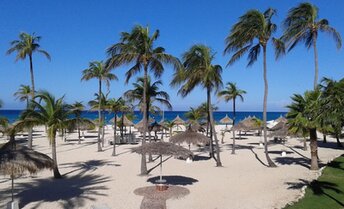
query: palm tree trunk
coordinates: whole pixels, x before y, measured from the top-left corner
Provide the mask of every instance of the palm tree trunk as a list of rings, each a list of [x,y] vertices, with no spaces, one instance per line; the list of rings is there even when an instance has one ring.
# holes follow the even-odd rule
[[[327,136],[324,132],[323,135],[323,143],[327,143]]]
[[[309,130],[310,132],[310,141],[311,157],[311,170],[317,170],[319,169],[318,165],[318,161],[317,146],[318,148],[317,141],[317,136],[316,129],[314,128]]]
[[[78,144],[82,143],[81,142],[81,135],[80,131],[79,118],[77,123],[78,137]]]
[[[149,107],[150,101],[149,102],[150,98],[146,98],[146,116],[149,124],[149,113],[150,105]],[[148,162],[153,162],[153,159],[151,151],[148,156]],[[151,132],[148,128],[148,131],[149,143],[151,143]],[[148,124],[147,126],[149,126]]]
[[[99,79],[99,87],[98,98],[99,102],[98,106],[99,104],[98,111],[98,144],[97,142],[98,146],[98,152],[102,151],[101,144],[101,140],[100,136],[101,132],[101,92],[102,94],[101,90],[102,86],[101,79]]]
[[[101,140],[102,144],[102,147],[104,147],[105,139],[104,141],[105,135],[105,114],[103,110],[102,112],[102,123],[103,121],[102,128],[102,136]]]
[[[318,53],[316,43],[317,35],[315,34],[313,34],[313,43],[314,53],[315,69],[314,85],[314,91],[317,87],[318,81],[318,70],[319,72],[318,65]]]
[[[117,137],[116,132],[117,127],[116,129],[117,125],[117,113],[115,113],[114,118],[114,138],[113,147],[113,151],[112,156],[115,156],[116,154],[116,141]]]
[[[235,98],[233,98],[233,126],[231,127],[234,127],[236,114],[235,111]],[[235,154],[235,131],[233,130],[232,129],[233,133],[233,140],[232,153],[230,154]]]
[[[53,170],[54,178],[60,178],[62,177],[58,169],[57,159],[56,146],[56,130],[53,129],[48,131],[52,132],[51,133],[51,137],[52,151],[53,166]]]
[[[211,103],[211,93],[209,87],[207,90],[207,97],[208,109],[210,121],[210,125],[212,136],[214,136],[215,145],[216,149],[216,166],[218,167],[222,167],[222,164],[220,158],[220,151],[219,144],[215,128],[213,114]],[[212,141],[211,139],[211,143],[212,145]]]
[[[340,135],[338,134],[336,134],[336,139],[338,148],[339,147],[343,147],[342,142],[341,144],[339,137],[340,139]]]
[[[264,92],[263,111],[263,124],[264,142],[264,146],[266,158],[268,162],[269,167],[276,167],[275,163],[273,162],[269,156],[268,152],[267,137],[267,129],[266,125],[267,117],[267,106],[268,88],[267,72],[266,53],[266,46],[263,46],[264,61],[263,59],[264,65],[263,73],[264,81]]]
[[[146,142],[147,123],[147,111],[146,107],[147,103],[146,93],[147,91],[148,67],[148,63],[145,63],[144,66],[144,80],[143,105],[143,135],[142,144],[143,146]],[[144,152],[141,156],[141,175],[146,175],[148,174],[147,169],[146,159],[146,155]]]
[[[30,69],[31,85],[31,99],[33,100],[35,96],[35,88],[34,79],[33,66],[32,55],[29,55]],[[29,131],[28,129],[28,148],[32,149],[33,141],[33,134],[32,136],[33,131],[33,127],[29,126],[31,127],[28,127]],[[30,106],[28,105],[27,105],[28,107]]]

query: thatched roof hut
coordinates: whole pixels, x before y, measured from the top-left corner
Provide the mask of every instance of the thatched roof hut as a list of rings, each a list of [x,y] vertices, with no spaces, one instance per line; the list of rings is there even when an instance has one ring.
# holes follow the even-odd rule
[[[143,119],[141,120],[133,126],[137,129],[143,129]],[[154,122],[154,119],[150,117],[149,117],[147,126],[148,128],[148,125]]]
[[[202,134],[198,133],[194,131],[190,128],[184,132],[180,133],[177,134],[171,137],[169,141],[173,143],[182,143],[184,142],[188,144],[190,150],[190,144],[194,144],[195,145],[199,143],[205,144],[209,142],[210,140],[209,138]]]
[[[261,130],[262,128],[260,124],[259,123],[259,119],[258,119],[255,117],[249,117],[241,121],[232,127],[232,130],[237,131],[244,131],[257,130]]]
[[[226,113],[226,116],[219,121],[220,123],[228,125],[226,124],[232,124],[233,122],[233,121]]]
[[[176,125],[181,125],[185,124],[185,121],[178,116],[180,115],[177,115],[175,119],[174,118],[172,122]]]
[[[123,118],[123,125],[126,126],[134,126],[134,123],[125,116],[127,115],[124,115]],[[118,121],[122,121],[122,117],[118,117],[117,121],[120,122]],[[113,117],[112,122],[114,119]]]
[[[276,123],[282,122],[287,123],[288,121],[285,117],[281,116],[280,117],[273,121]]]
[[[186,158],[193,154],[192,153],[192,152],[180,146],[176,145],[172,143],[164,142],[150,142],[152,143],[147,143],[138,147],[132,148],[132,152],[139,153],[137,154],[150,153],[156,155],[172,155],[178,157],[182,157]]]

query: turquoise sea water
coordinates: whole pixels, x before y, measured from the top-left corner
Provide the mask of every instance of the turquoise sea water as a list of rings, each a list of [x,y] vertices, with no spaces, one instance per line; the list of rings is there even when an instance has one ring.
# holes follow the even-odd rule
[[[185,116],[183,115],[187,112],[185,111],[165,111],[164,116],[160,115],[151,115],[155,120],[159,122],[162,118],[163,116],[165,120],[173,120],[178,114],[182,119],[186,120]],[[19,116],[22,110],[0,110],[0,117],[4,117],[8,118],[10,122],[13,122],[18,119]],[[238,121],[242,120],[246,117],[250,116],[254,116],[258,118],[262,119],[262,112],[237,112],[236,115],[236,121]],[[276,119],[281,116],[285,116],[286,112],[268,112],[267,115],[267,121]],[[233,115],[232,112],[225,112],[217,111],[219,112],[214,112],[214,118],[216,122],[217,122],[223,118],[227,113],[231,119]],[[98,117],[98,113],[97,112],[89,111],[84,111],[82,115],[87,118],[92,119],[92,120],[97,118]],[[134,123],[136,123],[142,119],[142,115],[139,111],[135,111],[135,116]],[[106,113],[106,119],[107,123],[111,123],[109,121],[114,117],[113,113]]]

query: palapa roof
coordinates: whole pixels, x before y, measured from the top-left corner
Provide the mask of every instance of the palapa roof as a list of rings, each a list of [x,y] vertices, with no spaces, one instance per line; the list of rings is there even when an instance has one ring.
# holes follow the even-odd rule
[[[177,115],[175,119],[174,118],[172,122],[176,125],[181,125],[185,124],[185,121],[178,116],[180,115]]]
[[[258,119],[254,117],[249,117],[245,119],[232,127],[232,130],[239,131],[243,131],[256,130],[260,130],[261,128],[257,123],[257,121]]]
[[[273,121],[277,123],[282,122],[287,123],[288,121],[286,118],[281,115],[280,117]]]
[[[290,135],[289,130],[288,132],[288,128],[286,125],[285,127],[278,129],[274,131],[271,131],[268,136],[271,137],[276,137],[285,138]]]
[[[184,142],[188,144],[195,144],[202,143],[204,144],[209,142],[210,140],[209,138],[202,134],[196,132],[189,128],[185,132],[179,133],[173,136],[169,139],[170,142],[175,143],[182,143]]]
[[[133,126],[137,129],[142,129],[143,127],[143,119],[141,119],[141,120]],[[147,128],[149,124],[154,122],[154,119],[150,117],[149,117],[147,126]]]
[[[138,147],[132,148],[132,152],[138,153],[139,154],[150,153],[156,155],[173,155],[178,157],[182,157],[186,158],[193,154],[192,153],[192,152],[180,146],[176,145],[172,143],[166,142],[153,142],[149,143],[145,143],[145,144]]]
[[[226,113],[226,116],[220,120],[220,123],[224,124],[228,124],[233,123],[233,121]]]
[[[32,173],[36,173],[40,170],[45,169],[53,169],[53,160],[48,156],[42,153],[35,151],[24,146],[18,145],[11,141],[3,145],[0,149],[0,170],[2,174],[9,175],[20,175],[27,171],[32,174]]]
[[[285,123],[287,122],[282,120],[268,130],[273,131],[274,131],[285,128],[286,126],[288,129],[288,125]]]
[[[168,130],[168,128],[163,125],[160,124],[156,122],[152,123],[152,124],[148,126],[148,130],[151,131],[156,132],[164,130],[162,129]]]
[[[134,123],[125,116],[127,115],[124,115],[123,118],[123,125],[126,126],[134,126]],[[117,122],[122,121],[122,118],[120,117],[118,117]],[[111,120],[114,121],[114,118]]]

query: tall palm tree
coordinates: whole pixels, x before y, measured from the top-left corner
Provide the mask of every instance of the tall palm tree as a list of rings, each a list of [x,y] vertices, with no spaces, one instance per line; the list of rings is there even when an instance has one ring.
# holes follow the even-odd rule
[[[319,32],[324,32],[332,36],[332,37],[336,43],[337,49],[341,48],[342,43],[340,33],[333,28],[329,25],[329,21],[326,19],[319,19],[319,10],[314,4],[308,3],[301,3],[296,7],[289,10],[288,14],[283,23],[284,27],[284,31],[281,39],[286,42],[289,47],[289,51],[293,49],[298,43],[303,42],[308,50],[313,46],[314,54],[315,69],[314,82],[314,89],[316,89],[318,84],[318,61],[317,40]]]
[[[290,127],[290,131],[293,133],[301,132],[305,130],[309,132],[310,141],[311,157],[311,170],[318,170],[318,161],[317,129],[321,127],[322,123],[321,122],[321,104],[320,100],[321,96],[321,93],[318,88],[316,91],[309,91],[305,92],[304,96],[298,94],[294,94],[291,98],[293,103],[287,106],[289,110],[286,117],[288,118],[288,123]]]
[[[268,43],[272,39],[274,45],[276,49],[276,58],[284,52],[284,45],[282,41],[271,37],[274,32],[276,31],[277,27],[271,20],[276,11],[270,8],[263,13],[257,10],[250,10],[240,17],[238,22],[232,26],[230,33],[226,38],[226,45],[224,53],[234,53],[228,63],[228,66],[232,64],[242,57],[244,54],[248,52],[248,59],[249,61],[247,66],[252,66],[256,62],[261,51],[263,51],[263,67],[264,89],[263,112],[264,134],[264,142],[265,154],[270,168],[271,167],[277,167],[274,163],[270,158],[268,154],[267,135],[266,121],[267,119],[267,101],[268,91],[267,68],[267,63],[266,59]],[[254,41],[258,41],[255,43]]]
[[[197,108],[197,112],[198,110],[202,115],[202,119],[206,119],[207,121],[207,127],[206,134],[208,137],[209,133],[209,129],[211,130],[211,127],[209,127],[210,125],[210,119],[209,110],[208,112],[209,107],[207,102],[205,102],[201,103]],[[211,106],[213,111],[217,111],[218,109],[218,107],[213,104]],[[210,138],[212,138],[212,131],[211,131],[210,132]]]
[[[19,34],[19,39],[15,40],[10,43],[11,47],[12,48],[8,49],[7,54],[12,54],[13,52],[17,52],[15,61],[27,59],[25,58],[29,57],[30,70],[31,86],[31,99],[33,99],[35,95],[34,69],[33,66],[33,53],[37,52],[43,54],[48,60],[52,60],[48,52],[40,48],[40,44],[39,43],[41,39],[41,36],[36,36],[34,32],[32,35],[31,35],[27,33],[23,32]],[[32,146],[32,127],[27,127],[29,128],[28,141],[28,146],[31,150]]]
[[[27,109],[21,114],[20,119],[15,126],[20,127],[31,125],[46,125],[48,128],[48,137],[51,143],[52,151],[52,158],[54,162],[54,166],[53,171],[55,178],[61,178],[61,176],[58,168],[56,148],[56,135],[58,130],[66,128],[71,122],[70,116],[71,112],[68,105],[64,102],[64,97],[56,99],[53,95],[48,92],[43,91],[38,93],[35,97],[39,102],[32,100],[31,101],[32,108]]]
[[[238,98],[243,102],[244,100],[243,95],[247,93],[245,92],[247,91],[239,89],[236,85],[236,83],[228,82],[226,88],[218,93],[218,96],[222,98],[227,102],[228,102],[231,100],[233,100],[233,126],[235,125],[236,113],[236,99]],[[235,132],[233,129],[233,143],[232,154],[235,154]]]
[[[33,66],[33,53],[36,52],[43,54],[48,60],[52,60],[48,52],[40,48],[40,44],[39,43],[41,39],[41,36],[36,36],[34,32],[32,35],[31,35],[27,33],[23,32],[19,34],[19,39],[11,42],[11,47],[7,52],[7,54],[10,54],[14,52],[17,52],[16,59],[16,61],[21,60],[19,59],[23,60],[29,57],[30,69],[31,85],[31,89],[32,99],[34,96],[35,92],[35,88]]]
[[[107,106],[110,111],[114,113],[114,136],[113,149],[112,156],[116,156],[116,144],[117,138],[116,131],[117,125],[117,119],[118,113],[122,111],[125,107],[125,102],[122,97],[121,97],[117,99],[113,98],[109,100]]]
[[[211,95],[213,91],[217,91],[222,84],[222,77],[221,79],[222,67],[219,65],[213,65],[214,55],[210,48],[202,44],[198,44],[193,46],[183,54],[183,62],[184,68],[174,73],[174,77],[171,83],[174,86],[181,85],[181,89],[177,92],[184,97],[188,95],[195,87],[199,85],[206,89],[207,95],[208,114],[210,119],[210,125],[213,136],[215,140],[216,152],[216,157],[214,156],[216,162],[216,166],[222,166],[220,158],[220,153],[217,136],[215,130],[213,114],[213,111],[211,103]],[[211,155],[213,155],[212,150],[212,143],[213,141],[211,136]]]
[[[81,80],[83,80],[87,81],[91,79],[98,79],[98,95],[102,95],[102,82],[104,81],[107,87],[109,88],[110,82],[112,80],[118,80],[116,76],[117,75],[112,74],[104,65],[103,62],[99,61],[89,62],[89,68],[86,69],[82,71],[82,76]],[[98,152],[102,151],[100,135],[102,126],[101,125],[100,120],[101,122],[101,100],[98,100],[99,103],[98,108],[98,121],[99,119],[98,128]]]
[[[121,35],[120,42],[109,47],[107,51],[109,58],[107,62],[108,69],[111,69],[123,65],[134,64],[126,73],[126,84],[132,76],[143,70],[144,74],[144,86],[147,86],[148,74],[149,69],[154,75],[154,76],[159,78],[162,74],[164,70],[164,64],[171,64],[175,68],[179,68],[180,66],[178,59],[171,55],[166,53],[164,47],[155,47],[155,42],[159,36],[159,30],[157,30],[151,35],[148,27],[137,25],[129,32],[122,32]],[[144,144],[146,139],[147,125],[147,116],[146,109],[144,106],[143,119],[143,124],[144,128],[143,135],[142,144]],[[147,173],[146,157],[143,153],[141,160],[141,175],[146,175]],[[147,105],[146,98],[146,88],[144,88],[143,105]]]

